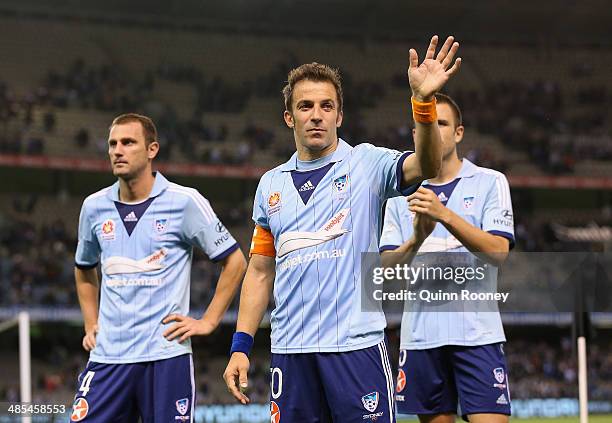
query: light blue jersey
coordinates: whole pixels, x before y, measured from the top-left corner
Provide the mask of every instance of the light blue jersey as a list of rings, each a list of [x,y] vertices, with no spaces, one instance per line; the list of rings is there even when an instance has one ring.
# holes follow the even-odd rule
[[[90,361],[105,363],[131,363],[164,359],[192,352],[190,340],[179,344],[176,340],[168,341],[161,334],[171,324],[163,325],[162,320],[170,314],[188,315],[189,309],[191,265],[194,246],[200,248],[214,261],[223,259],[238,248],[236,241],[217,218],[208,201],[194,189],[169,182],[158,171],[149,199],[139,204],[127,204],[119,202],[119,182],[89,196],[84,201],[79,220],[78,243],[75,260],[78,268],[91,268],[101,263],[101,292],[98,325],[97,344],[90,354]]]
[[[514,243],[513,214],[509,188],[506,178],[502,173],[477,166],[463,158],[463,163],[456,180],[442,186],[433,185],[425,181],[423,186],[434,191],[444,205],[474,226],[490,233],[508,238],[512,247]],[[461,312],[437,312],[427,308],[426,304],[415,301],[406,301],[401,330],[401,349],[425,349],[448,345],[474,346],[506,341],[499,312],[479,312],[474,309]],[[386,208],[383,231],[380,242],[380,251],[395,249],[413,236],[413,216],[404,197],[389,199]],[[419,252],[455,252],[468,253],[467,249],[439,222],[432,233],[420,247]],[[497,285],[497,268],[489,266],[484,283],[488,292],[495,292]],[[462,253],[461,260],[471,256],[476,264],[476,258],[470,252],[468,256]],[[412,265],[418,265],[418,255]]]
[[[273,353],[343,352],[370,347],[382,341],[386,324],[382,310],[368,313],[361,311],[360,284],[361,252],[377,252],[382,205],[386,198],[399,195],[403,161],[409,154],[365,144],[353,148],[340,139],[338,147],[329,159],[320,160],[318,169],[302,168],[297,159],[297,153],[287,162],[267,172],[260,180],[255,197],[253,218],[256,224],[270,230],[273,236],[276,253],[276,274],[274,284],[275,307],[271,317],[272,332],[271,339]],[[419,186],[412,186],[401,193],[407,196]]]

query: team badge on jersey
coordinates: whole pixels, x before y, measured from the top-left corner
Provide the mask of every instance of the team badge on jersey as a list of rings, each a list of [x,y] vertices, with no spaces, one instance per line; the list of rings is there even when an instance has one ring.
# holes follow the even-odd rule
[[[271,401],[270,408],[270,413],[271,417],[270,419],[271,423],[280,423],[280,410],[278,405],[275,401]]]
[[[165,232],[167,228],[168,220],[169,219],[156,219],[154,222],[154,227],[156,232],[160,234]]]
[[[108,219],[103,222],[101,229],[101,236],[103,240],[114,240],[115,238],[115,224],[113,220],[112,219]]]
[[[504,369],[500,367],[501,368],[495,368],[493,371],[495,378],[499,383],[503,383],[505,380],[505,374]]]
[[[337,178],[333,181],[333,185],[334,191],[338,193],[344,192],[348,189],[349,179],[348,174],[343,175]]]
[[[87,416],[89,408],[88,403],[86,399],[81,397],[82,398],[77,398],[73,404],[73,407],[70,419],[73,422],[78,422],[83,420]]]
[[[268,203],[269,207],[268,212],[268,216],[270,216],[275,213],[281,210],[281,193],[279,192],[274,192],[269,196]]]
[[[468,210],[472,208],[474,203],[474,198],[473,196],[471,197],[464,197],[463,202],[463,206],[465,210]]]
[[[189,408],[189,400],[188,398],[184,398],[177,401],[176,402],[176,408],[179,413],[184,416],[187,412]]]
[[[366,410],[370,412],[374,412],[377,408],[379,400],[379,393],[377,392],[373,392],[363,396],[361,399],[363,405]]]

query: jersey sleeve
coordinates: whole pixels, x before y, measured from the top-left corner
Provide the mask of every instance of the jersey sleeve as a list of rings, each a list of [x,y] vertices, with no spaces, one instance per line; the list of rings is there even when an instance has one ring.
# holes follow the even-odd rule
[[[263,187],[265,183],[266,175],[264,175],[260,180],[258,185],[254,199],[253,210],[253,214],[252,218],[256,225],[268,230],[270,229],[268,218],[267,209],[266,205],[268,201],[264,196]],[[270,201],[274,201],[273,197]]]
[[[401,195],[408,196],[418,189],[420,184],[416,184],[406,187],[402,185],[403,173],[402,169],[405,159],[414,152],[408,151],[402,152],[386,148],[373,146],[368,144],[364,147],[368,149],[367,155],[371,169],[370,175],[377,175],[380,189],[379,192],[381,198],[384,199]]]
[[[482,230],[500,236],[507,238],[510,242],[510,248],[514,247],[515,240],[514,235],[514,230],[513,211],[511,201],[509,186],[506,177],[502,174],[496,174],[487,194],[483,209],[482,222]]]
[[[403,237],[402,232],[401,212],[400,207],[408,207],[404,197],[396,197],[387,200],[383,226],[379,247],[379,252],[394,250],[404,243],[406,241]],[[412,228],[411,223],[409,228]]]
[[[78,231],[78,239],[75,257],[75,266],[81,269],[90,269],[96,267],[99,261],[101,250],[98,240],[95,233],[95,228],[92,221],[91,210],[87,203],[84,202],[80,211]]]
[[[239,248],[238,244],[216,215],[208,200],[202,196],[196,191],[194,196],[189,196],[184,212],[183,221],[183,233],[186,238],[188,243],[199,248],[213,261],[220,261]]]

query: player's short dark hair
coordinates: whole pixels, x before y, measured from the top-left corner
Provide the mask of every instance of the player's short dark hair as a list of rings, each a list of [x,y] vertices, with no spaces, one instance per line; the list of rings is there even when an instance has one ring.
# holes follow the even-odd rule
[[[436,93],[435,96],[437,104],[448,104],[451,108],[455,117],[455,128],[459,126],[463,125],[462,117],[462,113],[458,105],[449,95],[441,93]]]
[[[297,83],[303,80],[307,80],[317,82],[328,82],[332,83],[336,91],[338,102],[338,110],[342,112],[343,102],[343,94],[341,82],[341,77],[338,69],[335,69],[327,65],[314,62],[305,64],[291,70],[288,75],[287,83],[282,91],[284,98],[285,108],[288,112],[292,110],[292,97],[294,88]]]
[[[146,145],[148,146],[151,142],[157,142],[157,131],[156,127],[151,118],[146,116],[134,113],[125,113],[127,114],[122,114],[116,117],[112,122],[109,129],[116,125],[124,124],[134,122],[139,122],[142,127]]]

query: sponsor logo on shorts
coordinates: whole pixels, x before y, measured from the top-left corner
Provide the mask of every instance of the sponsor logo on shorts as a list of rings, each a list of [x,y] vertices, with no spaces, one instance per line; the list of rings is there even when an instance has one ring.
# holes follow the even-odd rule
[[[280,414],[280,410],[278,405],[275,401],[271,401],[270,408],[270,413],[271,417],[270,420],[271,423],[280,423],[281,416]]]
[[[401,369],[399,369],[397,379],[397,386],[396,390],[398,393],[402,391],[405,388],[406,384],[406,376],[405,372]]]
[[[497,404],[502,405],[507,405],[508,403],[508,401],[505,395],[505,394],[502,393],[498,398],[496,402]]]
[[[74,401],[70,420],[73,422],[78,422],[83,420],[87,416],[89,408],[87,400],[84,398],[78,398]]]
[[[405,396],[403,395],[396,395],[395,397],[396,401],[400,402],[404,402],[405,400]]]
[[[101,236],[103,240],[114,240],[115,238],[115,224],[113,219],[107,219],[102,223],[101,232]]]

